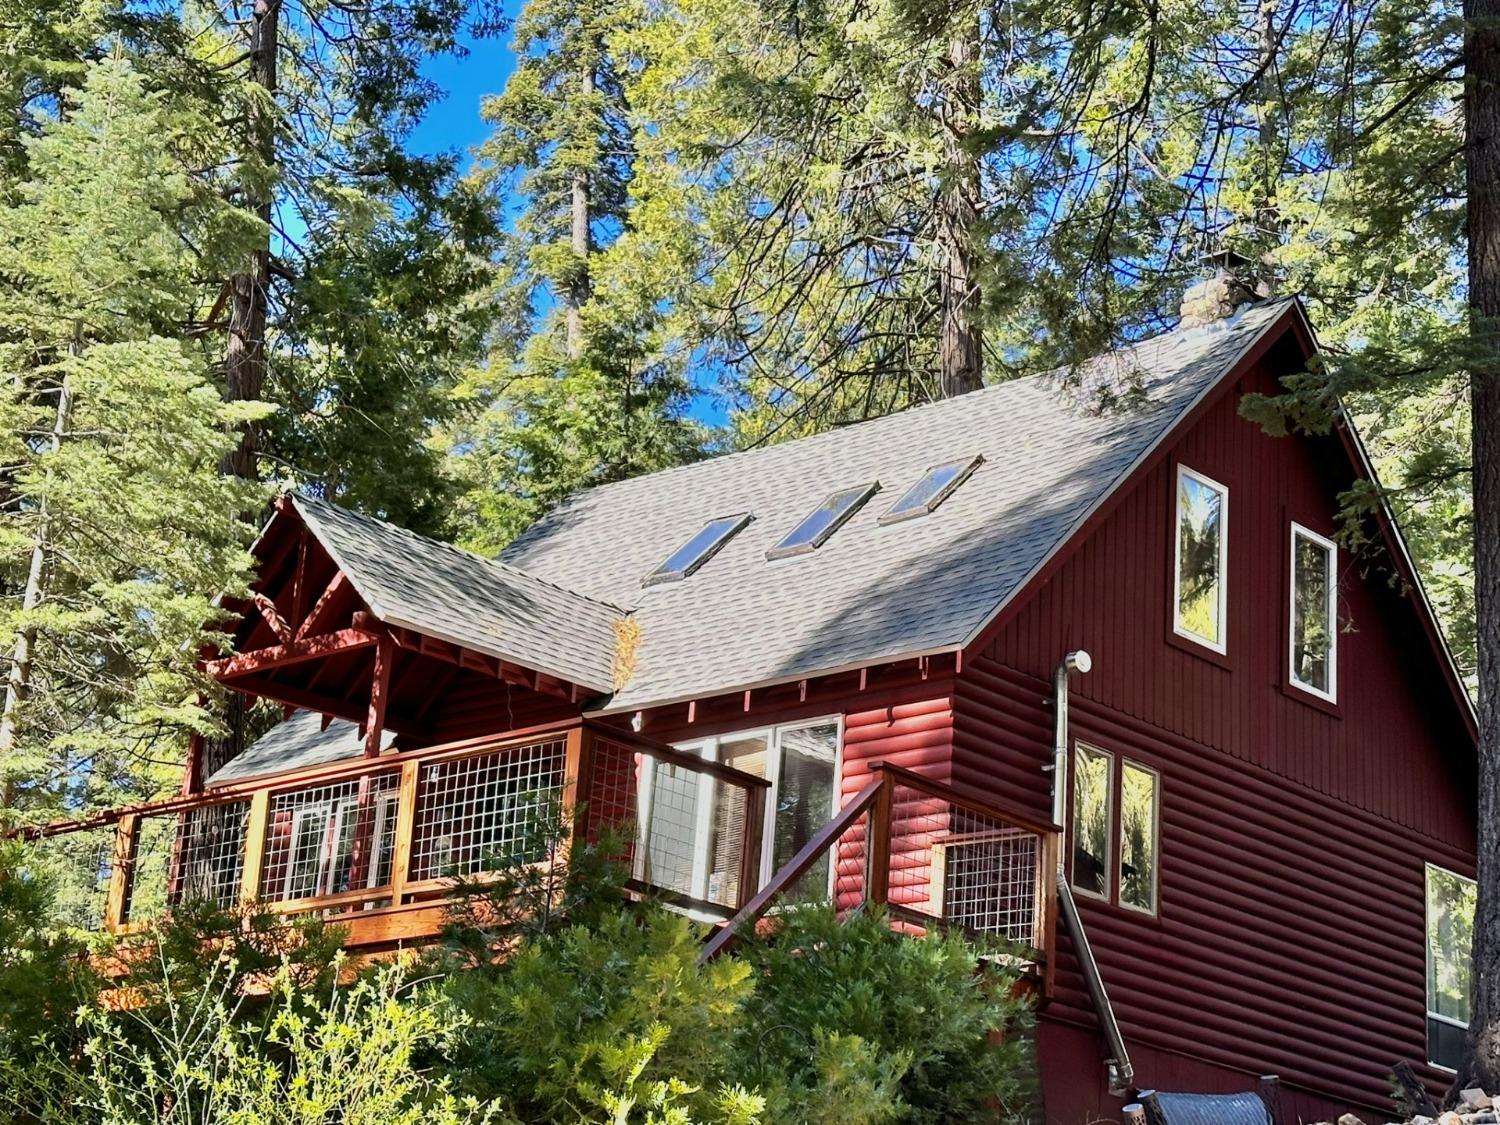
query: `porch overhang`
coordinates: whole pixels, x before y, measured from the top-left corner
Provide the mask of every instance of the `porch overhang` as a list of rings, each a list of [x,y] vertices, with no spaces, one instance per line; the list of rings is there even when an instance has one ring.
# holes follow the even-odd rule
[[[408,576],[400,601],[382,583],[381,560],[407,542],[404,533],[370,531],[374,521],[355,521],[354,529],[330,530],[304,501],[284,497],[254,546],[258,571],[247,596],[220,598],[220,607],[238,619],[228,654],[203,653],[202,669],[232,692],[323,715],[325,727],[336,718],[356,725],[367,756],[380,754],[382,731],[392,732],[412,747],[430,743],[432,711],[453,691],[502,684],[506,692],[545,697],[578,707],[608,691],[597,654],[599,615],[586,606],[582,622],[566,619],[566,597],[559,606],[528,602],[523,582],[515,585],[515,645],[508,645],[504,582],[481,590],[468,627],[457,627],[433,606],[454,604],[455,568],[484,569],[489,562],[441,547],[462,560],[432,578],[441,588],[436,594],[418,589]],[[554,661],[527,658],[511,650],[534,650],[549,627],[559,631],[560,648],[574,648]],[[445,555],[439,560],[414,557],[409,568],[421,575],[452,561]],[[369,537],[362,550],[358,533]]]

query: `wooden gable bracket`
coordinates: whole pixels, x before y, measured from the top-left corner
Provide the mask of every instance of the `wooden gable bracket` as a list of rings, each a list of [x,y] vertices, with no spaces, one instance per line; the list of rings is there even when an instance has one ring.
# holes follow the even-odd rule
[[[204,670],[211,676],[222,681],[320,658],[377,644],[380,636],[366,627],[356,626],[331,633],[301,639],[208,662]]]
[[[294,639],[300,640],[317,634],[332,617],[333,612],[338,608],[346,592],[352,593],[352,587],[344,571],[339,571],[328,584],[312,607],[298,625]]]
[[[252,595],[252,602],[278,639],[283,645],[295,639],[295,634],[293,629],[280,613],[274,601],[264,593],[256,592]]]

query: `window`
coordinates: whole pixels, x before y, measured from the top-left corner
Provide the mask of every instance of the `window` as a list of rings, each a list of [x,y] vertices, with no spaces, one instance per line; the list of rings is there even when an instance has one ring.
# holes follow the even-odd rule
[[[748,513],[715,518],[711,520],[646,578],[645,585],[682,580],[693,573],[717,553],[733,535],[743,528],[752,519]]]
[[[838,491],[832,494],[773,548],[767,554],[768,560],[809,552],[820,546],[872,496],[880,489],[879,482]]]
[[[1429,864],[1426,868],[1427,1026],[1428,1060],[1435,1065],[1456,1070],[1460,1060],[1469,1017],[1470,959],[1476,891],[1473,880]]]
[[[1225,487],[1184,466],[1177,467],[1174,604],[1174,631],[1221,653],[1225,652],[1228,493]]]
[[[1336,680],[1336,547],[1333,542],[1294,523],[1291,536],[1290,617],[1290,680],[1294,685],[1331,701],[1335,700]]]
[[[294,810],[292,818],[290,856],[280,897],[284,901],[345,892],[358,888],[351,878],[360,811],[358,797],[352,796],[332,801],[324,801]],[[372,835],[376,850],[376,862],[368,866],[361,885],[370,888],[386,885],[390,879],[395,823],[394,794],[376,796],[370,814],[373,818]]]
[[[1117,903],[1123,908],[1155,915],[1158,904],[1159,810],[1159,773],[1127,758],[1122,758],[1117,780],[1112,753],[1080,742],[1074,745],[1073,799],[1071,825],[1072,886],[1079,893]],[[1118,840],[1118,852],[1112,852],[1112,841]]]
[[[955,460],[932,468],[897,500],[879,519],[882,524],[897,522],[926,514],[934,510],[966,480],[983,462],[982,456],[964,460]]]
[[[1119,901],[1121,906],[1154,914],[1156,910],[1157,886],[1158,818],[1158,780],[1155,772],[1124,759],[1121,770],[1121,799]]]
[[[1113,819],[1113,759],[1109,753],[1081,743],[1076,743],[1074,760],[1072,831],[1073,885],[1076,890],[1092,896],[1107,898],[1109,894],[1110,852],[1109,843]]]
[[[642,775],[640,806],[648,818],[643,834],[647,843],[640,861],[651,868],[636,874],[691,896],[732,908],[740,899],[740,863],[735,847],[740,839],[746,813],[743,791],[702,774],[691,773],[665,763],[649,763]],[[765,796],[765,833],[757,866],[761,885],[786,863],[829,821],[836,810],[840,727],[837,720],[821,720],[723,736],[681,748],[771,781]],[[830,897],[833,872],[825,855],[787,896],[818,902]]]

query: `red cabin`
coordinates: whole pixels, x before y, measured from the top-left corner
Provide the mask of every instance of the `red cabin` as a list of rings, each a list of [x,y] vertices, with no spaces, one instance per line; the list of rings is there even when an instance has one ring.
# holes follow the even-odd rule
[[[583,837],[622,825],[633,887],[717,924],[705,955],[785,898],[886,903],[895,925],[957,927],[1023,944],[1038,988],[1040,1060],[1048,1121],[1115,1116],[1127,1086],[1237,1092],[1278,1074],[1287,1120],[1387,1107],[1389,1067],[1403,1060],[1439,1089],[1467,1018],[1465,912],[1473,910],[1475,725],[1471,706],[1389,513],[1372,517],[1357,553],[1337,541],[1338,494],[1372,473],[1353,431],[1274,439],[1239,414],[1240,399],[1303,369],[1315,345],[1299,305],[1284,300],[1245,308],[1226,322],[1173,332],[1058,376],[1019,380],[845,429],[601,487],[572,497],[492,560],[306,498],[285,498],[256,545],[259,573],[231,653],[209,668],[231,690],[286,705],[289,720],[236,754],[195,753],[181,798],[57,828],[116,835],[107,923],[125,929],[191,893],[337,916],[356,948],[378,950],[435,933],[457,876],[478,877],[499,858],[545,861],[524,826],[544,801],[557,801]]]

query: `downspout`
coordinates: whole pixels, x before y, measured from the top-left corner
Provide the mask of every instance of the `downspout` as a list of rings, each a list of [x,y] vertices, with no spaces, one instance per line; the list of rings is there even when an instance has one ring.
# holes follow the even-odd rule
[[[1109,1053],[1105,1061],[1111,1095],[1122,1095],[1130,1089],[1134,1079],[1133,1067],[1067,879],[1064,848],[1059,848],[1057,869],[1054,874],[1060,915],[1072,941],[1076,957]],[[1082,649],[1066,654],[1054,673],[1055,711],[1054,761],[1050,769],[1053,775],[1053,822],[1059,825],[1065,824],[1069,749],[1068,710],[1069,677],[1071,673],[1087,674],[1093,666],[1089,654]]]

